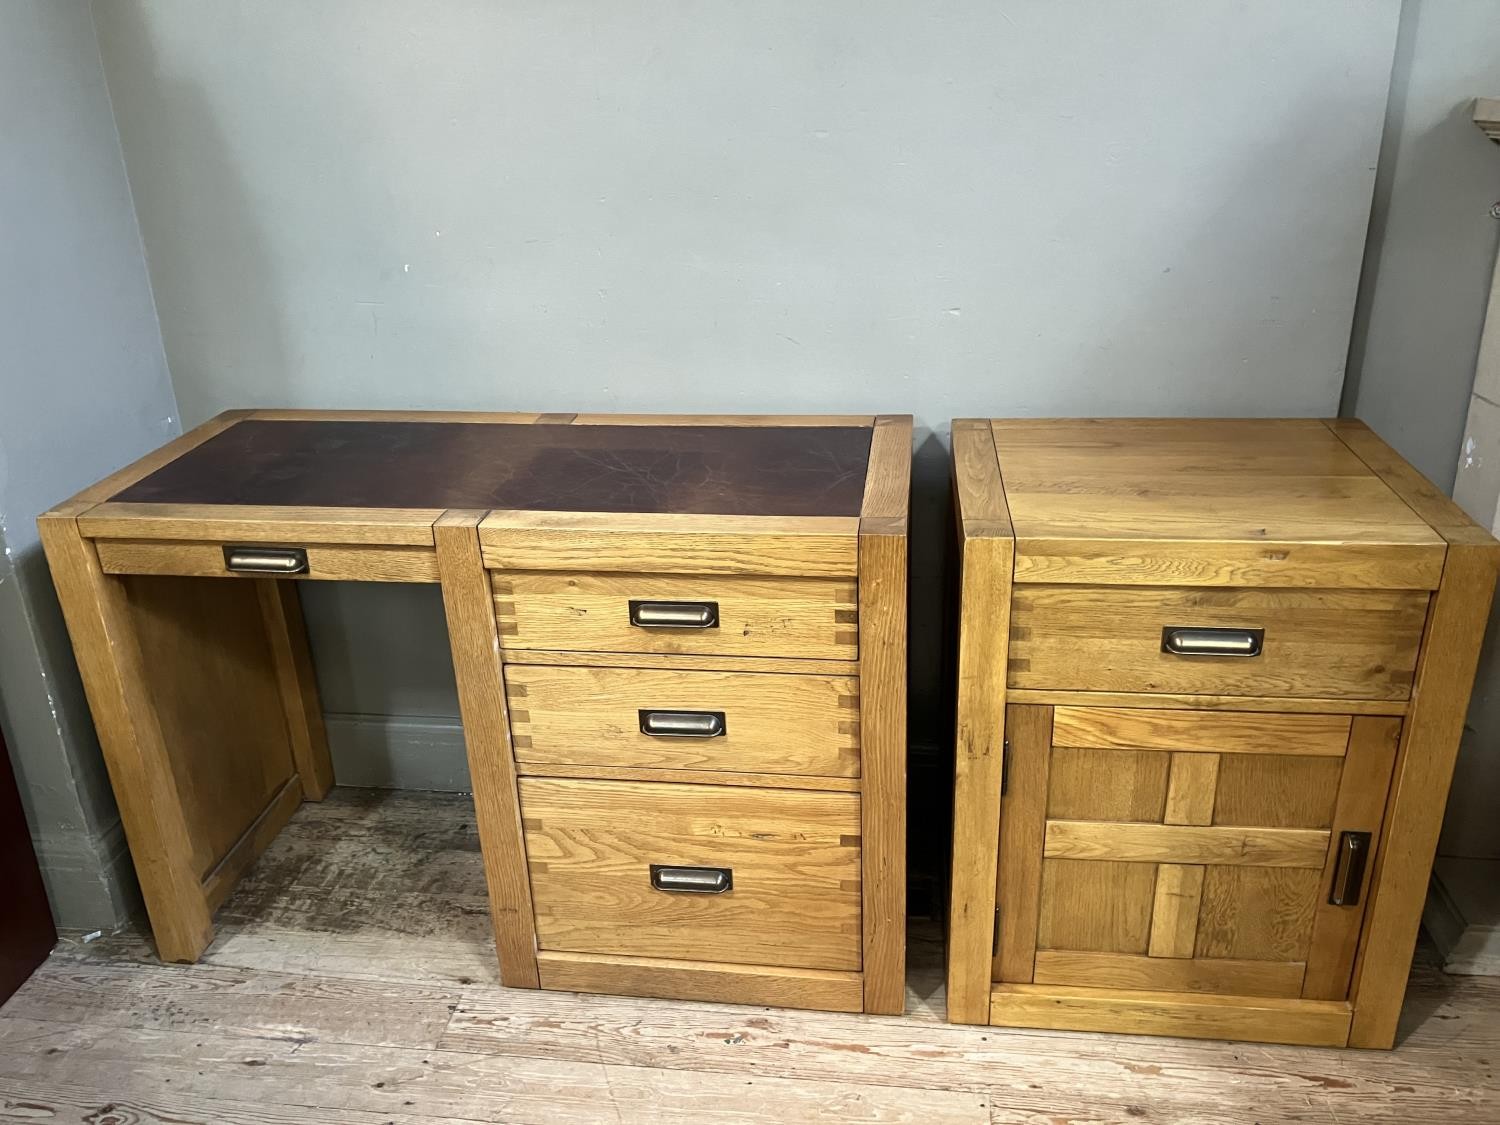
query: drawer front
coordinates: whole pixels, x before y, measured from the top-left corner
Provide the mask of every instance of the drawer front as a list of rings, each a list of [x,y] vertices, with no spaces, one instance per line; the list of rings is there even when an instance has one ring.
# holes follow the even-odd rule
[[[1017,706],[1008,709],[1009,779],[1002,799],[999,883],[1004,904],[994,977],[1002,982],[1324,1000],[1342,999],[1347,993],[1400,727],[1396,718]]]
[[[209,543],[100,539],[95,543],[104,573],[211,577],[284,578],[343,581],[435,582],[439,580],[435,550],[429,546],[314,545],[298,548],[256,544],[240,545]]]
[[[1016,586],[1013,597],[1008,679],[1010,688],[1399,700],[1409,698],[1429,597],[1420,591],[1217,589],[1050,586]],[[1188,649],[1251,640],[1254,656],[1186,655],[1165,651],[1165,630],[1180,631],[1178,643]]]
[[[548,950],[793,967],[851,970],[861,968],[859,798],[852,794],[686,785],[522,778],[518,784],[540,949]],[[728,889],[713,890],[714,878],[729,883]]]
[[[515,760],[525,764],[574,764],[847,777],[859,776],[858,725],[858,680],[853,677],[615,668],[508,665],[505,672]]]
[[[855,582],[845,579],[759,578],[531,572],[496,572],[492,579],[502,646],[511,649],[661,653],[854,660],[857,656],[857,606]]]

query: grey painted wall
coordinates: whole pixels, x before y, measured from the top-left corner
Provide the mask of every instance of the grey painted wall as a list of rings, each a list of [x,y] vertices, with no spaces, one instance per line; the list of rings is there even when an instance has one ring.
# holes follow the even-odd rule
[[[1500,171],[1494,147],[1471,122],[1474,96],[1500,96],[1500,11],[1492,0],[1405,0],[1402,17],[1344,397],[1345,412],[1364,419],[1441,488],[1452,488],[1500,229],[1488,210],[1500,197]]]
[[[137,226],[87,0],[8,0],[0,15],[0,334],[7,352],[0,368],[0,673],[0,714],[55,913],[62,926],[96,928],[121,920],[131,905],[132,884],[117,816],[36,531],[35,518],[43,510],[178,433],[178,422]]]
[[[668,4],[636,0],[420,5],[384,0],[318,0],[293,6],[187,0],[117,0],[97,7],[100,36],[178,397],[189,425],[227,407],[253,405],[704,411],[914,411],[919,423],[920,544],[936,542],[944,478],[941,442],[949,418],[977,414],[1331,414],[1338,403],[1397,25],[1398,0],[1173,0],[912,4],[897,0]],[[456,714],[437,601],[426,590],[311,591],[307,602],[327,708],[343,716]],[[938,724],[935,634],[917,632],[918,739]],[[938,614],[936,548],[918,545],[913,606],[918,620]]]
[[[189,424],[231,404],[498,406],[586,409],[913,409],[931,426],[964,412],[1326,411],[1338,393],[1396,27],[1396,3],[1160,0],[1145,3],[913,4],[892,0],[671,4],[608,1],[419,5],[384,0],[323,0],[291,6],[185,0],[126,0],[98,6],[101,37],[179,398]]]
[[[1431,479],[1447,490],[1453,484],[1485,314],[1500,227],[1488,211],[1500,197],[1500,151],[1472,124],[1472,101],[1475,96],[1500,96],[1500,20],[1492,0],[1406,0],[1404,8],[1345,394],[1346,411],[1366,420]],[[1500,824],[1495,815],[1495,793],[1500,790],[1500,610],[1497,606],[1476,684],[1439,848],[1444,855],[1500,857]],[[1487,524],[1489,513],[1473,513]]]

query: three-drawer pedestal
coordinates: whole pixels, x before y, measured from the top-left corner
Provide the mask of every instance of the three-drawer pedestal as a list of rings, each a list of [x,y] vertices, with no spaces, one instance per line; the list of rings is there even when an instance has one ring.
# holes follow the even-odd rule
[[[1495,574],[1497,544],[1359,423],[1340,421],[957,421],[953,441],[962,576],[956,795],[948,979],[953,1021],[1362,1046],[1391,1045]]]
[[[896,1013],[904,1006],[905,543],[911,433],[909,418],[880,418],[868,428],[766,423],[727,434],[765,462],[766,488],[729,494],[727,482],[701,481],[716,503],[689,489],[594,512],[494,511],[476,524],[483,589],[447,589],[465,720],[494,713],[496,699],[481,691],[499,659],[504,718],[490,753],[514,774],[515,809],[480,810],[503,964],[529,967],[540,987]],[[474,574],[456,552],[471,549],[467,523],[437,530],[440,565],[451,534],[455,573]],[[778,463],[778,444],[797,447],[795,462]]]

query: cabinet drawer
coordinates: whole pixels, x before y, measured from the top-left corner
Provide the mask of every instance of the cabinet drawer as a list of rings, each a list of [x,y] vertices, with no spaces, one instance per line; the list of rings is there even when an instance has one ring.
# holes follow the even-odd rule
[[[848,777],[858,777],[858,681],[855,677],[616,668],[511,665],[505,671],[515,760],[527,764],[575,764]]]
[[[1010,688],[1401,700],[1409,697],[1428,604],[1426,591],[1399,591],[1089,587],[1035,585],[1014,588],[1008,680]],[[1166,651],[1166,630],[1223,630],[1238,634],[1254,633],[1254,656],[1182,655]],[[1190,648],[1200,638],[1187,636]]]
[[[859,798],[852,794],[686,785],[522,778],[518,784],[540,949],[778,966],[852,970],[861,967]],[[721,891],[707,889],[715,876],[729,885]],[[705,889],[672,889],[693,882]]]
[[[492,579],[502,645],[509,649],[696,654],[855,660],[857,654],[857,606],[855,582],[845,579],[761,578],[531,572],[495,572]]]

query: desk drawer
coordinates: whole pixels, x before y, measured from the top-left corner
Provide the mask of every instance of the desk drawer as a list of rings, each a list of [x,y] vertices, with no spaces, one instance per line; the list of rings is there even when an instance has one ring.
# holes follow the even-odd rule
[[[1013,595],[1008,681],[1011,688],[1397,700],[1409,698],[1429,594],[1421,591],[1218,589],[1017,585]],[[1179,655],[1163,650],[1166,629],[1255,632],[1252,656]]]
[[[852,970],[861,967],[859,798],[852,794],[706,786],[522,778],[518,784],[540,949],[773,966]]]
[[[809,658],[853,660],[857,655],[857,585],[849,579],[706,577],[620,574],[577,574],[542,572],[496,572],[492,578],[502,645],[508,649],[524,649]]]
[[[235,547],[221,543],[102,539],[95,542],[104,573],[245,578],[281,577],[308,580],[412,582],[439,582],[435,549],[429,546],[319,545],[291,548],[258,544],[245,544],[245,552],[283,552],[273,561],[285,564],[286,569],[231,569],[230,557]],[[284,552],[301,551],[301,559]],[[291,568],[305,559],[302,569]]]
[[[858,681],[854,677],[618,668],[507,665],[505,673],[515,760],[529,765],[572,764],[846,777],[858,777]]]

